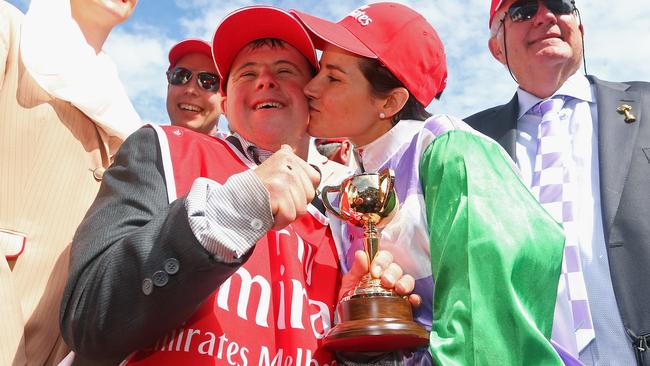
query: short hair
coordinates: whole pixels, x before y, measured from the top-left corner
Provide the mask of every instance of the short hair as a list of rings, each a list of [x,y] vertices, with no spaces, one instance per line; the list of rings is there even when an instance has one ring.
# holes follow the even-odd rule
[[[322,155],[328,158],[341,146],[341,142],[332,142],[328,143],[322,144],[316,146],[317,151]]]
[[[362,57],[359,61],[359,65],[362,73],[369,83],[371,87],[371,93],[378,97],[385,97],[395,88],[401,87],[405,88],[404,84],[376,59]],[[397,124],[401,119],[407,119],[423,121],[432,116],[419,101],[409,92],[409,97],[402,109],[393,116],[391,121],[393,125]],[[438,99],[442,93],[441,91],[435,98]]]
[[[249,47],[254,50],[266,46],[273,49],[278,48],[285,48],[286,42],[280,39],[274,38],[261,38],[250,42],[242,48],[242,50],[247,47]],[[305,60],[309,68],[310,74],[312,78],[316,75],[318,71],[304,55],[300,54]],[[228,85],[227,84],[230,74],[231,69],[224,77],[224,85]],[[224,95],[226,91],[224,89],[223,93]]]

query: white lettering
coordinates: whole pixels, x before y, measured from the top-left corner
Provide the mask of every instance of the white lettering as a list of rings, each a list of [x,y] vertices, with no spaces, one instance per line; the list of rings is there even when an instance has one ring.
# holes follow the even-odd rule
[[[182,328],[181,327],[179,334],[178,333],[178,338],[176,344],[176,350],[177,352],[181,350],[180,349],[182,342],[184,333],[184,329]]]
[[[243,363],[243,365],[241,366],[247,366],[248,364],[248,362],[247,355],[249,351],[246,347],[242,347],[241,350],[240,355],[242,359]]]
[[[200,334],[200,331],[198,330],[192,329],[188,329],[187,338],[185,343],[184,350],[185,352],[189,352],[189,348],[191,343],[192,336],[195,334]]]
[[[233,277],[237,274],[241,281],[239,297],[237,303],[237,315],[243,319],[247,319],[247,309],[249,301],[252,284],[257,283],[261,291],[256,312],[256,324],[264,327],[268,327],[268,317],[271,295],[271,289],[269,283],[264,277],[257,275],[252,278],[250,274],[244,267],[240,268],[220,286],[217,298],[217,306],[227,311],[229,310],[227,302]]]
[[[279,366],[281,365],[281,361],[283,357],[283,350],[281,347],[271,362],[270,358],[270,354],[269,350],[266,346],[262,346],[260,353],[260,356],[258,366],[266,365],[267,366],[273,366],[277,364]]]
[[[276,231],[276,238],[275,236],[276,244],[276,256],[280,256],[281,254],[280,243],[281,241],[280,236],[282,235],[291,236],[289,231],[286,229],[281,229],[283,230]],[[292,225],[289,225],[289,229],[291,226]]]
[[[176,334],[176,330],[173,330],[170,338],[171,338],[167,348],[170,352],[173,348],[173,344],[175,339]],[[163,350],[165,350],[164,348],[163,346]]]
[[[279,284],[280,296],[278,311],[277,320],[277,329],[286,329],[285,310],[285,291],[284,282],[280,280]]]
[[[366,26],[372,22],[372,19],[368,16],[364,10],[368,8],[368,4],[363,6],[351,12],[348,16],[349,16],[357,20],[362,26]]]
[[[230,342],[227,349],[227,360],[230,365],[236,365],[236,362],[232,360],[232,356],[238,353],[239,349],[239,345],[238,344],[234,342]]]
[[[214,333],[210,332],[205,332],[205,335],[209,335],[210,337],[211,338],[199,344],[198,349],[199,354],[206,354],[210,356],[213,356],[214,348],[216,337]],[[206,350],[205,348],[207,345],[208,349]]]
[[[223,358],[223,349],[224,343],[228,342],[228,340],[226,337],[225,333],[219,337],[220,343],[219,341],[218,358],[221,359]]]
[[[332,324],[329,310],[328,305],[320,301],[314,300],[309,299],[309,305],[315,305],[319,310],[319,311],[310,315],[310,319],[311,325],[314,335],[318,339],[322,339],[329,330]],[[320,324],[318,324],[318,320],[320,320]],[[318,332],[320,328],[322,331]]]
[[[307,294],[305,290],[300,282],[296,280],[291,280],[293,286],[292,289],[291,312],[290,316],[291,318],[291,328],[304,329],[304,326],[302,322],[303,310],[303,298],[308,300]]]

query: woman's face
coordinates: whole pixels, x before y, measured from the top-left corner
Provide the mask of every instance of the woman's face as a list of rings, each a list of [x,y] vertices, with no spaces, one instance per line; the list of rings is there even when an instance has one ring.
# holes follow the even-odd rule
[[[380,119],[381,106],[385,103],[385,99],[373,96],[371,92],[371,85],[362,73],[360,66],[361,57],[348,52],[333,45],[327,45],[320,60],[321,68],[318,74],[305,86],[304,91],[309,99],[310,119],[308,130],[309,134],[316,137],[348,137],[355,146],[363,146],[373,141],[389,130],[392,126],[389,119]]]

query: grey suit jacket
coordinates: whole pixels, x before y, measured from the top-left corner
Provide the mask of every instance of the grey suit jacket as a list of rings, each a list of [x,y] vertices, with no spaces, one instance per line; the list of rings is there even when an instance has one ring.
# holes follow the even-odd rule
[[[247,254],[239,263],[227,264],[220,261],[197,241],[189,225],[184,195],[169,205],[167,195],[160,150],[155,132],[152,128],[142,128],[127,138],[115,157],[115,161],[106,172],[98,194],[75,235],[70,256],[70,275],[63,296],[61,308],[61,329],[64,339],[77,354],[75,365],[116,365],[133,351],[144,348],[187,320],[207,297],[247,259]],[[167,271],[166,262],[174,258],[181,264],[165,285],[154,287],[147,297],[143,278],[153,278],[154,272]]]
[[[616,298],[623,322],[633,344],[646,344],[650,338],[650,82],[627,82],[623,83],[602,81],[592,76],[588,76],[596,91],[599,133],[598,140],[599,146],[600,184],[603,224],[609,259],[610,272]],[[515,160],[518,101],[516,94],[509,103],[480,112],[465,119],[467,123],[477,130],[497,140]],[[623,103],[630,105],[636,118],[636,122],[626,123],[616,109]],[[646,363],[650,362],[650,351],[636,352]]]

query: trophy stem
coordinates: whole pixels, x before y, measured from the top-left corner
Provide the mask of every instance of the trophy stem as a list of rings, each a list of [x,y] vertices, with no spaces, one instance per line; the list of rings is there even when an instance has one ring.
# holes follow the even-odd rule
[[[370,265],[378,251],[379,241],[376,224],[372,220],[368,220],[365,226],[364,235],[364,249],[368,257],[368,267],[370,270]]]

